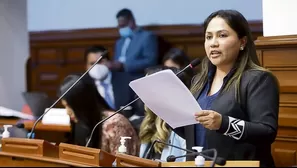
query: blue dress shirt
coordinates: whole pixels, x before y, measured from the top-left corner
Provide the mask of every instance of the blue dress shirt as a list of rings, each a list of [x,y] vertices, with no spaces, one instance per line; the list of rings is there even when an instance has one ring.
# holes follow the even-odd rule
[[[235,72],[235,68],[232,69],[226,76],[223,80],[223,84],[220,90],[214,94],[209,96],[208,95],[209,92],[213,81],[214,76],[216,71],[216,67],[213,65],[211,65],[209,70],[207,83],[206,84],[201,92],[201,94],[199,95],[197,100],[202,110],[211,110],[211,106],[213,102],[219,94],[224,86],[234,73]],[[195,146],[203,146],[204,149],[207,148],[207,143],[205,137],[205,128],[200,124],[196,124],[195,127]]]

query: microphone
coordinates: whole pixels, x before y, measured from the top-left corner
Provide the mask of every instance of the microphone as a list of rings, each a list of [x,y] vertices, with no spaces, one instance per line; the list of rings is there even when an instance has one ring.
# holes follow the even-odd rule
[[[101,55],[91,67],[82,75],[81,76],[76,82],[72,84],[72,86],[57,99],[43,114],[35,121],[33,126],[28,136],[28,139],[31,139],[33,133],[38,122],[42,119],[44,115],[54,107],[68,92],[83,78],[96,64],[98,64],[99,61],[106,55],[108,51],[106,49],[105,51],[101,53]]]
[[[150,159],[150,154],[151,156],[152,149],[156,142],[157,143],[161,143],[184,151],[189,152],[188,154],[180,156],[177,156],[177,157],[173,155],[168,156],[166,160],[168,162],[173,162],[178,158],[189,156],[195,156],[200,155],[207,159],[209,159],[213,161],[211,167],[214,167],[214,164],[223,165],[225,165],[226,161],[226,160],[220,157],[217,157],[217,153],[216,149],[208,149],[201,152],[197,152],[190,150],[186,149],[170,144],[163,142],[159,140],[155,140],[150,147],[145,156],[146,159]],[[214,157],[207,156],[211,153],[210,152],[214,154]]]
[[[25,128],[25,127],[24,123],[18,123],[14,125],[12,125],[18,128]]]
[[[196,152],[194,151],[192,151],[187,149],[181,148],[177,146],[163,142],[157,139],[158,140],[153,141],[153,143],[151,145],[144,158],[149,159],[150,159],[151,153],[153,148],[156,142],[157,143],[161,143],[165,145],[174,147],[181,150],[192,153]]]
[[[223,166],[226,164],[226,159],[225,159],[221,157],[217,157],[217,151],[214,149],[207,149],[209,150],[205,150],[200,153],[201,152],[196,152],[185,154],[187,155],[177,156],[171,155],[167,157],[167,162],[173,162],[178,158],[190,156],[195,156],[200,155],[206,158],[207,159],[211,159],[213,162],[211,166],[209,167],[214,167],[214,163],[218,165]],[[208,157],[210,156],[205,157],[205,155],[209,153],[210,152],[214,153],[214,157]]]
[[[201,63],[201,60],[197,58],[195,59],[191,62],[191,63],[181,70],[182,71],[184,71],[188,69],[189,67],[193,69],[194,68]]]
[[[150,147],[144,157],[145,159],[149,159],[151,154],[152,148],[154,147],[155,143],[159,142],[159,140],[154,140],[152,144],[151,143]]]
[[[99,125],[107,120],[120,112],[141,98],[138,97],[132,101],[118,110],[114,113],[108,117],[105,118],[97,123],[93,128],[89,138],[85,146],[86,147],[88,147],[91,140],[94,132],[98,125]],[[188,65],[177,73],[176,72],[176,76],[180,75],[181,73],[185,71],[189,68],[193,68],[197,66],[197,65],[201,63],[200,59],[197,58],[194,60]]]

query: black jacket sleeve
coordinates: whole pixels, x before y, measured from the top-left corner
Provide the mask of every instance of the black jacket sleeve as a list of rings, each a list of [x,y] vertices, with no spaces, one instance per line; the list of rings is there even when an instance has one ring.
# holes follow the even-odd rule
[[[230,116],[222,116],[222,123],[220,128],[218,131],[237,140],[243,141],[247,141],[251,143],[273,143],[276,137],[278,126],[279,100],[279,88],[277,79],[269,72],[262,72],[253,77],[249,82],[246,89],[246,102],[244,102],[246,107],[245,109],[248,117],[248,121],[237,119]],[[237,133],[240,132],[240,134]]]

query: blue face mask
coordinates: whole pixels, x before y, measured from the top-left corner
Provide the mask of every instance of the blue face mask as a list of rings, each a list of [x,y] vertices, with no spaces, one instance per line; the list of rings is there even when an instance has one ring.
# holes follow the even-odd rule
[[[128,26],[127,26],[123,28],[121,28],[120,27],[119,32],[122,37],[128,37],[132,35],[133,33],[132,29]]]

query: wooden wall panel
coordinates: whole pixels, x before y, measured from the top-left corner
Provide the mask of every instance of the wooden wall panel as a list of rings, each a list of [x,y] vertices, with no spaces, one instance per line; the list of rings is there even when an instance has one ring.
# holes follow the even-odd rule
[[[275,158],[279,158],[277,159],[275,159],[275,164],[279,166],[276,167],[291,167],[292,165],[296,165],[297,157],[297,145],[296,141],[288,139],[289,138],[278,138],[276,143],[273,144],[273,149],[272,154],[273,154]]]
[[[297,61],[296,57],[297,53],[297,48],[295,49],[290,49],[270,50],[265,50],[264,49],[263,54],[266,55],[263,59],[264,59],[265,65],[267,67],[280,67],[278,66],[285,67],[297,67]],[[284,58],[279,56],[283,55],[287,58],[286,59],[282,59]]]
[[[275,143],[273,144],[272,153],[276,163],[276,166],[290,166],[297,165],[297,154],[296,156],[297,148],[297,77],[297,36],[277,36],[275,37],[259,37],[256,41],[257,52],[262,61],[262,65],[272,71],[273,74],[278,78],[280,86],[280,94],[279,125],[278,134]]]
[[[287,93],[289,94],[283,93],[280,95],[280,104],[297,104],[297,95],[295,94],[291,94]]]
[[[297,69],[291,69],[293,68],[288,69],[284,67],[284,68],[280,69],[282,68],[270,68],[270,69],[274,75],[278,78],[280,85],[281,89],[283,87],[286,87],[297,88],[297,78],[293,78],[293,76],[297,74]],[[296,92],[294,91],[296,90],[292,91],[292,92]]]
[[[51,98],[56,98],[56,90],[63,79],[68,75],[74,73],[80,73],[84,71],[84,63],[83,54],[85,49],[89,46],[96,44],[103,45],[108,49],[110,57],[113,57],[114,45],[119,36],[117,28],[105,28],[101,29],[85,29],[81,30],[59,31],[30,32],[30,59],[28,60],[27,71],[27,91],[45,91]],[[172,47],[176,47],[184,50],[191,58],[191,59],[205,56],[204,47],[204,40],[203,29],[201,25],[160,25],[158,26],[148,26],[143,28],[153,31],[158,36],[159,46],[159,57],[161,61],[163,55]],[[255,39],[262,34],[262,21],[254,21],[250,22],[251,28]]]

